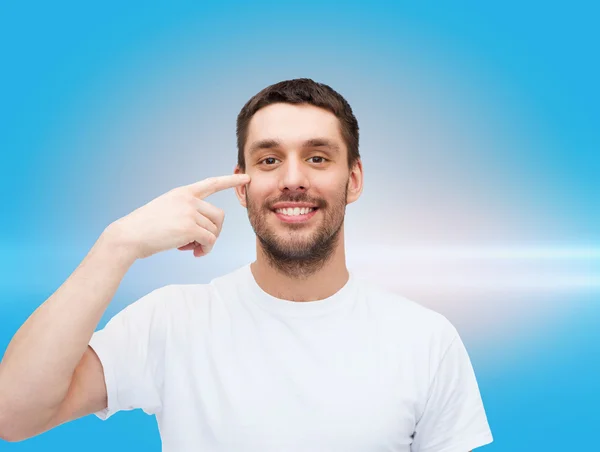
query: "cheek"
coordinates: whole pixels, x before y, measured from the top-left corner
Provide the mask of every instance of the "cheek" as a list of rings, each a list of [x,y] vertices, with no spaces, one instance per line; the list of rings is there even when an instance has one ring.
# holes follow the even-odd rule
[[[249,176],[253,179],[248,186],[248,192],[250,196],[265,196],[270,193],[277,189],[277,180],[273,177],[268,177],[264,174],[257,174]]]
[[[264,200],[269,197],[273,195],[274,191],[277,187],[277,184],[267,178],[263,177],[250,176],[252,177],[251,183],[249,183],[246,190],[247,197],[255,202],[258,200]]]
[[[318,188],[321,193],[331,199],[338,198],[344,194],[347,186],[348,181],[347,178],[333,177],[323,179],[318,185]]]

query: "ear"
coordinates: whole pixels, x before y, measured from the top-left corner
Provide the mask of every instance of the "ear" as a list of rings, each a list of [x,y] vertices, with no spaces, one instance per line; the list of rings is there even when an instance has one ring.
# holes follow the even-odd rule
[[[235,192],[239,202],[242,206],[242,207],[247,208],[246,201],[246,191],[249,184],[245,184],[240,186],[235,187]],[[234,174],[244,174],[245,172],[244,170],[243,172],[239,166],[240,165],[236,165],[234,169]]]
[[[362,192],[363,188],[363,168],[361,160],[358,158],[352,169],[348,180],[347,205],[357,200],[360,196]]]

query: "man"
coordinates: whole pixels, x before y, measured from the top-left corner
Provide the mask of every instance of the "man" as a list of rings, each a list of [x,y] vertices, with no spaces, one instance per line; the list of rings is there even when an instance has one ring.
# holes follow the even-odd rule
[[[105,420],[117,411],[139,408],[157,417],[164,451],[340,451],[465,452],[493,441],[466,348],[454,328],[444,317],[410,301],[357,279],[345,268],[344,219],[346,205],[357,200],[363,190],[363,171],[358,148],[358,124],[347,101],[330,87],[305,78],[272,84],[247,102],[237,119],[238,162],[233,175],[208,179],[170,191],[108,226],[84,260],[66,282],[32,314],[11,341],[0,366],[0,434],[8,440],[23,440],[65,422],[92,413]],[[204,200],[210,193],[234,187],[241,206],[246,208],[256,236],[257,260],[208,284],[166,286],[151,292],[116,315],[102,331],[93,332],[123,277],[134,261],[168,249],[189,250],[198,258],[210,252],[221,230],[224,213]]]

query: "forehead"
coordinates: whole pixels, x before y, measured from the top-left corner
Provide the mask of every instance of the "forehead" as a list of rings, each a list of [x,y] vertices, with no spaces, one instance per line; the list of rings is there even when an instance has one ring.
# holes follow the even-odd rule
[[[291,146],[317,137],[322,138],[327,138],[343,145],[339,121],[335,115],[327,110],[307,104],[296,104],[276,103],[263,108],[257,111],[250,121],[246,143],[246,149],[254,142],[267,139],[276,139]]]

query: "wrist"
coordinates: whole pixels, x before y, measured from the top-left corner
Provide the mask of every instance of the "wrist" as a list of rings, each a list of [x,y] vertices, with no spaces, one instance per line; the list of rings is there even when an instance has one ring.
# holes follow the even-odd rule
[[[102,248],[106,250],[112,255],[117,258],[125,264],[131,264],[140,258],[135,246],[122,226],[121,222],[118,220],[109,225],[102,233],[98,241],[98,245]]]

